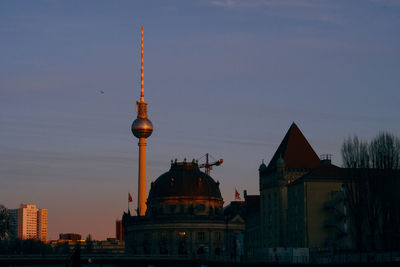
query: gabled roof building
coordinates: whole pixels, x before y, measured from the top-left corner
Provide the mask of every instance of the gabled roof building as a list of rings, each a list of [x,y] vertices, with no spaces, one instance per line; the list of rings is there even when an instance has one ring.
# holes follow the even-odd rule
[[[341,249],[352,247],[348,233],[348,217],[346,213],[344,184],[348,176],[346,170],[331,164],[330,156],[320,159],[295,123],[293,122],[268,165],[261,164],[259,168],[260,190],[260,204],[261,248],[292,247],[304,247],[311,248],[332,247]]]
[[[260,191],[261,229],[262,248],[279,247],[284,247],[288,245],[287,230],[287,212],[288,207],[287,190],[287,185],[304,175],[321,164],[319,158],[309,143],[295,123],[293,123],[290,127],[285,136],[268,165],[261,164],[259,168]]]

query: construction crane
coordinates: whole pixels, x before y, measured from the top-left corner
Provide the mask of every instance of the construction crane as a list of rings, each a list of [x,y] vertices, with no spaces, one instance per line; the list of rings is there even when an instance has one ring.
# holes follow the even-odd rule
[[[207,153],[202,157],[200,159],[206,156],[206,162],[198,165],[200,169],[201,168],[205,168],[205,173],[208,175],[210,175],[210,171],[212,170],[212,166],[218,166],[222,164],[223,163],[223,159],[222,158],[218,160],[211,162],[209,162],[209,154]],[[214,157],[213,160],[215,160]],[[210,157],[212,157],[211,155]]]

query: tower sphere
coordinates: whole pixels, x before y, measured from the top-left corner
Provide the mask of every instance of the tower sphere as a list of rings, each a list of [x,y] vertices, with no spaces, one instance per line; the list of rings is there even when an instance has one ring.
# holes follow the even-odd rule
[[[131,129],[134,136],[138,138],[147,138],[151,135],[153,131],[153,127],[152,123],[149,119],[145,118],[137,118],[132,124],[132,125]]]

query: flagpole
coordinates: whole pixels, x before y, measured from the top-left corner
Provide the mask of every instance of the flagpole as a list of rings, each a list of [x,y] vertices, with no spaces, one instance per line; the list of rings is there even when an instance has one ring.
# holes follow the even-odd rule
[[[128,194],[128,215],[129,213],[129,201],[130,203],[129,198],[129,191]]]

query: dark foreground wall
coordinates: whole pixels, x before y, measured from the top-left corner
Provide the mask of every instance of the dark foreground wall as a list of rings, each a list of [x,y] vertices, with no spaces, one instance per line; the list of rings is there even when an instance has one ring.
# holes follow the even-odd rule
[[[73,260],[70,256],[64,256],[59,256],[14,256],[10,257],[4,256],[0,256],[0,266],[33,266],[31,267],[40,266],[62,266],[60,267],[69,266],[96,267],[131,267],[129,266],[148,267],[190,266],[203,267],[230,267],[259,266],[282,267],[288,266],[293,267],[309,266],[318,267],[326,267],[343,266],[354,267],[361,266],[370,267],[381,266],[385,267],[400,266],[400,262],[386,263],[364,263],[342,264],[310,264],[306,265],[298,264],[283,264],[249,263],[225,262],[219,262],[207,261],[207,259],[197,260],[182,259],[178,258],[173,259],[169,258],[161,259],[136,258],[120,256],[118,257],[104,257],[97,255],[91,257],[84,256],[78,261]],[[92,263],[88,263],[90,259]]]
[[[248,263],[212,261],[205,258],[195,260],[177,256],[173,258],[170,257],[166,258],[130,257],[119,255],[110,256],[94,255],[82,255],[80,259],[74,255],[50,255],[44,256],[30,255],[10,256],[0,255],[0,266],[52,266],[56,267],[61,266],[104,267],[126,267],[131,266],[156,267],[179,266],[214,267],[231,267],[254,266],[259,266],[282,267],[289,266],[294,267],[309,266],[322,267],[345,266],[352,267],[361,266],[370,267],[381,266],[385,267],[400,266],[400,262],[384,263],[357,263],[335,264],[310,264],[306,265],[300,264]]]

